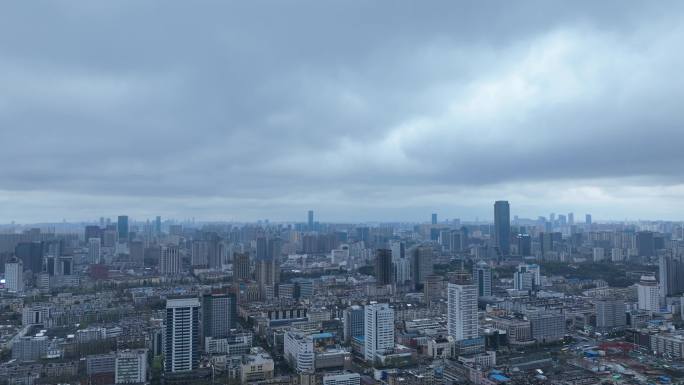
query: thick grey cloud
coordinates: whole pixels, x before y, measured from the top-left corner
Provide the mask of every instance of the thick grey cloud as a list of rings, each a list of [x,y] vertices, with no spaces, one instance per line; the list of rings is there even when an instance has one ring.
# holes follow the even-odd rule
[[[315,208],[325,220],[420,220],[435,210],[447,217],[491,217],[491,200],[506,198],[512,201],[514,213],[531,216],[551,211],[591,211],[597,218],[683,218],[684,210],[678,203],[684,197],[683,144],[684,56],[684,5],[680,2],[467,2],[361,1],[130,2],[45,1],[0,4],[0,220],[84,219],[125,212],[140,218],[155,215],[217,219],[296,219],[306,208]]]

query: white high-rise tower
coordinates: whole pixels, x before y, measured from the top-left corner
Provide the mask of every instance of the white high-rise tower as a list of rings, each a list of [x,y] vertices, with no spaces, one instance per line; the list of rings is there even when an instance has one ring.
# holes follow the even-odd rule
[[[448,283],[448,334],[457,341],[477,338],[479,334],[478,329],[478,305],[477,301],[478,295],[478,291],[477,286],[470,284],[462,284]]]
[[[364,356],[366,361],[371,363],[375,360],[376,353],[385,351],[394,348],[395,339],[394,332],[394,310],[390,308],[388,304],[381,304],[373,303],[365,307],[365,323],[364,321],[365,337]]]

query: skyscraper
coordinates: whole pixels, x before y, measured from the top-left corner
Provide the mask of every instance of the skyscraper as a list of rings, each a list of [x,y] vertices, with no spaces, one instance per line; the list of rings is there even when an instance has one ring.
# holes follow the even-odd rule
[[[432,213],[431,218],[431,223],[432,225],[436,225],[437,223],[437,215],[436,213]]]
[[[640,231],[636,233],[636,244],[639,257],[649,257],[655,255],[655,245],[654,236],[653,232],[649,231]]]
[[[411,259],[406,257],[405,243],[398,241],[390,241],[390,248],[392,257],[394,280],[401,285],[411,280]]]
[[[477,287],[478,293],[478,297],[487,296],[491,296],[492,292],[491,288],[492,282],[492,274],[491,269],[487,263],[483,261],[479,261],[473,269],[473,282]]]
[[[522,256],[530,256],[532,252],[532,243],[531,236],[528,234],[518,234],[517,238],[518,246],[518,254]]]
[[[371,303],[365,307],[365,320],[364,324],[365,334],[364,357],[367,363],[373,363],[377,353],[382,353],[390,349],[394,348],[395,343],[394,326],[394,310],[385,303],[380,304],[376,303]]]
[[[96,264],[100,263],[101,257],[101,238],[89,238],[88,241],[88,262],[91,264]]]
[[[274,288],[279,283],[280,277],[280,268],[277,259],[273,258],[267,259],[257,260],[255,266],[255,277],[260,289],[261,295],[265,298],[268,288]]]
[[[353,305],[344,310],[343,315],[343,323],[344,331],[343,333],[345,342],[351,341],[352,337],[357,337],[364,336],[364,325],[365,321],[364,314],[364,307],[357,305]]]
[[[236,298],[234,294],[224,293],[220,294],[207,294],[202,297],[203,332],[204,337],[225,338],[229,335],[230,329],[234,328],[237,316]]]
[[[23,292],[24,288],[23,275],[23,264],[21,260],[13,256],[9,261],[5,263],[5,283],[7,291],[14,293],[19,293]]]
[[[499,247],[502,256],[506,256],[510,255],[510,206],[508,201],[496,201],[494,204],[494,219],[495,223],[494,228],[494,237],[495,245]]]
[[[119,241],[128,241],[129,229],[128,216],[118,216],[117,227],[117,232]]]
[[[267,244],[268,246],[267,238],[263,236],[261,236],[256,238],[256,261],[260,260],[267,259]]]
[[[585,222],[587,225],[591,225],[592,223],[592,218],[591,214],[586,214],[585,217]]]
[[[89,239],[94,238],[99,238],[101,239],[103,235],[103,230],[100,226],[94,225],[89,225],[85,227],[84,236],[85,241],[88,242]]]
[[[570,212],[569,214],[568,212],[568,224],[570,225],[574,225],[574,213]]]
[[[412,269],[413,280],[417,288],[424,284],[427,277],[433,274],[433,264],[432,257],[433,251],[431,247],[427,246],[421,246],[414,248],[412,258],[413,260]]]
[[[198,367],[199,360],[200,340],[200,301],[196,298],[181,298],[177,299],[168,299],[166,306],[166,333],[164,354],[165,364],[165,371],[172,373],[190,371]]]
[[[157,236],[161,235],[161,216],[156,216],[154,226],[155,224],[155,235]]]
[[[659,256],[659,275],[660,293],[662,298],[675,295],[684,291],[684,264],[680,257],[664,256]]]
[[[313,231],[314,229],[314,212],[313,210],[309,210],[308,213],[308,229],[309,231]]]
[[[43,269],[44,244],[40,242],[19,242],[15,248],[15,256],[23,261],[23,268],[31,271],[35,274],[40,273]]]
[[[655,312],[659,311],[660,307],[660,300],[658,283],[653,276],[642,276],[640,281],[637,285],[638,309],[641,310],[645,310]]]
[[[250,278],[250,261],[248,253],[235,253],[233,259],[233,273],[234,281],[246,280]]]
[[[448,283],[448,313],[447,326],[448,334],[457,341],[473,339],[479,337],[478,324],[479,326],[478,315],[478,308],[477,301],[478,291],[476,286],[468,282],[452,283]]]
[[[175,275],[181,273],[181,260],[179,252],[178,246],[172,245],[165,245],[167,246],[162,246],[160,264],[160,273],[163,275]]]
[[[375,265],[375,269],[376,279],[378,285],[388,285],[393,282],[393,278],[392,255],[391,250],[387,249],[376,249]]]

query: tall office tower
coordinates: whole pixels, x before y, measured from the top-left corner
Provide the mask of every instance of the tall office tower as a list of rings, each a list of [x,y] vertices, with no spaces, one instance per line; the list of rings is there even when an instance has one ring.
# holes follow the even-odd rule
[[[585,222],[587,225],[591,225],[592,223],[592,218],[591,214],[586,214],[585,217]]]
[[[639,257],[646,257],[655,256],[655,245],[654,236],[653,232],[649,231],[640,231],[636,233],[636,244]]]
[[[533,264],[522,264],[518,266],[518,270],[514,274],[514,286],[515,290],[534,290],[539,287],[541,282],[540,269],[539,265]]]
[[[161,235],[162,231],[161,230],[161,216],[156,216],[154,225],[155,235],[157,236]]]
[[[129,242],[129,256],[130,261],[135,263],[141,267],[144,263],[144,252],[145,248],[144,246],[144,242],[139,240]]]
[[[568,224],[570,225],[574,225],[574,213],[570,212],[567,217],[568,217]]]
[[[431,218],[431,223],[432,225],[436,225],[437,223],[437,215],[436,213],[432,213]]]
[[[84,239],[87,243],[91,238],[97,238],[101,239],[103,235],[103,230],[101,227],[94,225],[89,225],[85,227],[84,235]]]
[[[268,256],[267,249],[268,242],[266,237],[260,236],[262,237],[257,237],[256,242],[256,260],[260,260],[267,259]]]
[[[638,304],[638,309],[656,312],[660,310],[660,300],[658,284],[653,276],[642,276],[641,281],[637,284]]]
[[[234,253],[233,260],[233,276],[235,281],[247,280],[250,279],[250,261],[248,253]]]
[[[443,299],[444,297],[442,293],[444,292],[444,281],[442,276],[436,275],[431,275],[427,277],[423,287],[424,301],[427,304]]]
[[[530,234],[518,234],[517,238],[518,250],[518,254],[522,256],[531,256],[532,252],[532,242]]]
[[[179,250],[177,246],[173,245],[166,245],[162,246],[160,263],[160,273],[163,275],[175,275],[181,273],[181,260]]]
[[[313,231],[314,229],[314,212],[313,210],[309,210],[308,213],[308,231]]]
[[[464,245],[462,239],[462,232],[458,230],[451,230],[449,236],[449,249],[454,252],[458,252],[463,251],[464,247]]]
[[[492,274],[490,266],[484,261],[479,261],[475,266],[473,270],[473,281],[477,287],[478,298],[483,296],[488,297],[492,295]]]
[[[43,271],[43,265],[44,245],[40,242],[20,242],[15,247],[15,256],[22,260],[24,269],[31,270],[35,275]]]
[[[393,271],[396,283],[400,285],[403,285],[411,281],[412,276],[411,275],[411,260],[408,258],[399,258],[393,265]]]
[[[665,256],[659,256],[659,273],[660,293],[662,298],[674,295],[684,291],[684,264],[679,257]]]
[[[55,276],[57,271],[57,258],[53,256],[49,255],[48,255],[44,257],[45,263],[45,272],[47,272],[49,276]]]
[[[343,315],[343,325],[344,329],[343,333],[345,342],[349,343],[353,337],[359,337],[364,336],[364,324],[365,320],[364,315],[364,307],[357,305],[353,305],[344,310]]]
[[[508,201],[496,201],[494,204],[494,219],[495,223],[494,228],[494,237],[495,245],[499,247],[500,252],[504,256],[510,255],[510,206]]]
[[[365,306],[365,320],[364,324],[365,334],[364,357],[367,363],[374,363],[376,354],[384,352],[395,347],[394,322],[394,310],[385,303],[382,304],[374,303]]]
[[[567,225],[567,217],[565,215],[561,214],[559,214],[558,217],[558,222],[559,226],[563,226]]]
[[[196,298],[181,298],[177,299],[167,299],[166,308],[166,327],[164,356],[165,362],[165,371],[171,373],[190,371],[197,368],[199,361],[200,339],[200,301]]]
[[[277,238],[269,238],[267,244],[267,257],[272,259],[276,257],[276,259],[280,257],[282,252],[282,240],[283,239],[275,237]],[[331,249],[333,248],[332,246]]]
[[[427,277],[433,274],[433,264],[432,257],[433,251],[431,247],[427,246],[420,246],[413,249],[412,262],[412,270],[413,280],[417,287],[425,283]]]
[[[279,283],[280,275],[280,268],[276,259],[263,259],[261,260],[257,260],[255,266],[255,277],[261,292],[262,296],[265,295],[267,287],[274,287]]]
[[[57,261],[57,269],[56,274],[62,276],[68,276],[73,274],[73,257],[69,256],[60,256]]]
[[[100,263],[101,259],[101,238],[89,238],[88,241],[88,262],[91,264],[96,264]]]
[[[606,330],[621,329],[626,326],[626,309],[624,301],[616,299],[600,299],[595,302],[596,310],[596,325],[599,330]]]
[[[377,249],[375,259],[375,270],[376,280],[378,285],[388,285],[393,283],[392,275],[393,277],[392,257],[391,250],[385,249]]]
[[[24,291],[23,272],[23,264],[21,260],[13,256],[9,261],[5,263],[5,283],[6,289],[10,292],[16,293],[20,293]]]
[[[396,262],[397,260],[406,258],[405,243],[400,241],[391,241],[390,244],[390,248],[393,262]]]
[[[209,252],[208,250],[209,246],[207,241],[201,240],[196,240],[198,239],[192,241],[191,256],[191,266],[193,267],[208,268],[208,256]]]
[[[234,294],[223,293],[221,294],[207,294],[202,297],[203,333],[203,337],[223,338],[227,338],[230,333],[230,329],[234,328],[237,316],[236,298]]]
[[[103,230],[103,246],[106,247],[115,247],[117,240],[117,230],[115,229],[108,229],[110,228]]]
[[[136,349],[132,350],[123,350],[117,351],[115,361],[115,384],[139,384],[146,383],[147,377],[147,349]]]
[[[127,241],[128,239],[129,233],[129,229],[128,216],[118,216],[117,227],[117,232],[119,241]]]
[[[447,326],[448,334],[457,341],[473,339],[478,337],[478,302],[477,304],[478,291],[477,286],[467,282],[453,283],[448,283],[448,313]]]

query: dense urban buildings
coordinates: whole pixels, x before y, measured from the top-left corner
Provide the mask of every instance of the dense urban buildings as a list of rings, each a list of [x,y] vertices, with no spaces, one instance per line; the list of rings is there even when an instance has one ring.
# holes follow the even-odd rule
[[[310,383],[349,384],[374,383],[459,384],[485,378],[495,383],[505,377],[528,383],[540,380],[537,368],[565,373],[557,358],[573,364],[572,374],[586,383],[599,383],[614,374],[612,368],[598,374],[590,365],[620,362],[629,365],[633,353],[653,362],[681,359],[684,294],[681,259],[684,252],[684,225],[673,222],[609,222],[575,223],[571,215],[555,214],[533,220],[510,215],[512,204],[498,200],[491,222],[448,219],[417,223],[342,224],[324,222],[280,223],[201,223],[137,219],[128,216],[70,227],[60,232],[34,228],[0,231],[0,244],[3,248],[2,298],[8,361],[0,363],[0,373],[31,377],[34,385],[55,375],[66,379],[105,384],[157,382],[199,384],[219,383]],[[661,376],[684,378],[684,371],[652,369]]]

